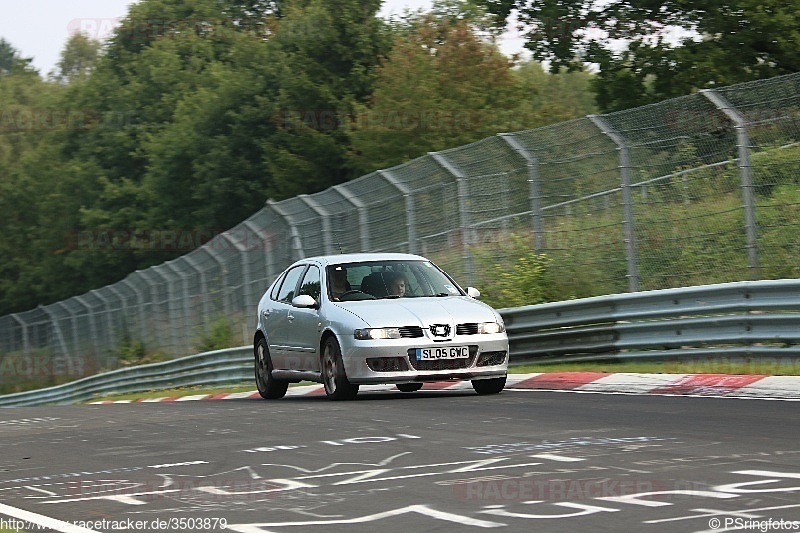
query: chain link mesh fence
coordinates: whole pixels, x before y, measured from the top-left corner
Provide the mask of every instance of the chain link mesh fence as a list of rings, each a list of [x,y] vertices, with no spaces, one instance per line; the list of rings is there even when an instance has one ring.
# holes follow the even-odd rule
[[[800,237],[800,75],[791,75],[699,93],[627,111],[588,117],[534,130],[502,134],[465,146],[431,154],[317,193],[268,204],[250,218],[179,259],[133,273],[119,283],[27,312],[0,317],[0,375],[6,384],[35,379],[39,385],[54,384],[118,366],[125,357],[155,351],[171,357],[193,353],[213,345],[218,331],[226,332],[232,345],[249,344],[257,302],[273,278],[291,262],[305,256],[365,251],[395,251],[425,254],[465,285],[479,284],[519,259],[519,245],[547,259],[551,300],[741,280],[798,278]]]

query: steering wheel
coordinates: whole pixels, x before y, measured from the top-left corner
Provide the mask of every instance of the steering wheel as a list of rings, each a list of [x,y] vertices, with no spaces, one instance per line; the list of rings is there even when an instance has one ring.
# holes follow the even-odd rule
[[[352,289],[354,290],[349,290],[345,292],[339,296],[339,301],[361,300],[364,299],[376,299],[376,297],[368,293],[364,293],[363,291]],[[358,298],[346,298],[347,296],[358,295],[356,294],[363,296]]]

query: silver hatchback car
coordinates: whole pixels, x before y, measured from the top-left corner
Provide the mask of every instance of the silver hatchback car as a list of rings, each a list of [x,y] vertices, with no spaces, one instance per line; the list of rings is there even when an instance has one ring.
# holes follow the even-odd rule
[[[309,258],[296,262],[283,272],[268,289],[259,302],[256,331],[254,337],[255,375],[258,390],[263,399],[283,398],[289,384],[305,380],[323,383],[328,397],[334,400],[353,399],[361,384],[394,384],[402,393],[420,390],[424,382],[469,380],[478,394],[495,394],[501,392],[506,382],[509,346],[502,318],[493,308],[476,300],[480,293],[474,288],[462,289],[453,279],[426,258],[417,255],[388,253],[384,254],[347,254]]]

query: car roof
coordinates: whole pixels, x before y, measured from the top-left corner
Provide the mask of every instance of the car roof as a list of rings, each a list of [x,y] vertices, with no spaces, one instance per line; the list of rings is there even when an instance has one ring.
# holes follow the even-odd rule
[[[347,254],[342,254],[310,257],[297,261],[294,264],[313,262],[326,266],[336,264],[376,261],[399,260],[428,261],[428,259],[419,255],[403,253],[351,253]]]

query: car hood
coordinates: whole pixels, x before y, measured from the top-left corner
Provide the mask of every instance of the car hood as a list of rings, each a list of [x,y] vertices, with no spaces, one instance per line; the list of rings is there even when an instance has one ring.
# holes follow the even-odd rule
[[[430,297],[377,300],[342,303],[338,304],[363,320],[371,327],[406,326],[418,325],[425,328],[433,324],[456,324],[501,321],[500,316],[489,306],[471,298],[465,297]]]

